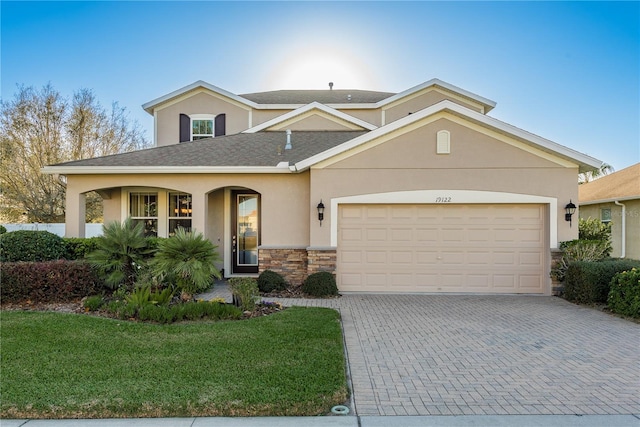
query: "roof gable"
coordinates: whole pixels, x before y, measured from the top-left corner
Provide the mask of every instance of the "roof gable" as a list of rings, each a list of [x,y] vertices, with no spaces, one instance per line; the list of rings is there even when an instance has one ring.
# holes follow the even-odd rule
[[[280,130],[291,124],[309,117],[310,114],[316,114],[335,122],[351,130],[374,130],[376,126],[357,118],[317,102],[313,102],[277,117],[252,128],[246,130],[242,133],[253,133],[265,130]]]
[[[640,199],[640,162],[620,171],[607,175],[593,181],[579,185],[578,189],[579,193],[579,200],[581,204],[586,204],[619,200]]]
[[[506,142],[516,144],[521,148],[538,154],[565,165],[574,164],[578,166],[580,171],[591,170],[600,166],[602,162],[591,157],[503,122],[459,105],[451,101],[446,100],[410,115],[332,148],[295,164],[296,170],[303,170],[313,167],[323,168],[385,141],[397,135],[408,132],[423,125],[425,121],[438,119],[440,113],[445,113],[452,117],[457,117],[466,125],[476,125],[476,129],[490,131],[499,138],[501,133],[510,139],[502,139]]]

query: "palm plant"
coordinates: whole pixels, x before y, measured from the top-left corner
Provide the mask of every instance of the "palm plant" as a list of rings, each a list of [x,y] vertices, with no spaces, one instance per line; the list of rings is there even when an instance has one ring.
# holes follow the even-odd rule
[[[214,265],[220,259],[216,247],[200,233],[188,232],[180,226],[173,237],[159,241],[157,251],[151,262],[152,271],[158,276],[173,277],[177,288],[184,294],[189,296],[206,290],[211,286],[213,277],[220,278],[221,274]]]
[[[104,279],[107,286],[114,288],[124,286],[128,289],[132,289],[136,281],[139,272],[145,265],[144,256],[149,253],[142,223],[135,223],[129,218],[122,223],[114,222],[104,225],[103,230],[103,236],[97,240],[97,249],[86,256],[87,260],[97,269]]]

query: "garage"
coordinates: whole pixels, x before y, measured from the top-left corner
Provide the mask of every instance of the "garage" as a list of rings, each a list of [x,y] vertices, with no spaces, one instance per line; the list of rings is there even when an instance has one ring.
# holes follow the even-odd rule
[[[341,204],[338,211],[337,278],[340,292],[407,292],[513,293],[544,294],[548,278],[546,271],[547,245],[545,237],[545,206],[541,204]]]

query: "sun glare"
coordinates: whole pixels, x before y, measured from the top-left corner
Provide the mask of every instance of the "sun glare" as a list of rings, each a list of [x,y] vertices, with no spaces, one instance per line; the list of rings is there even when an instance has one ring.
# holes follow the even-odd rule
[[[267,84],[274,89],[329,89],[329,81],[334,83],[334,89],[375,89],[375,80],[365,65],[352,55],[332,49],[310,47],[302,51],[289,55],[289,59],[285,61],[272,72]]]

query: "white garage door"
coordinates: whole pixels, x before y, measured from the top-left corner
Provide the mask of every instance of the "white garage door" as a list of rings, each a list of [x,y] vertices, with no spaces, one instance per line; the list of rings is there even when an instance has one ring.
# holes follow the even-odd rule
[[[545,210],[542,205],[456,205],[452,204],[422,205],[365,205],[340,205],[338,227],[337,278],[340,291],[401,292],[543,293],[546,285],[544,222]]]

